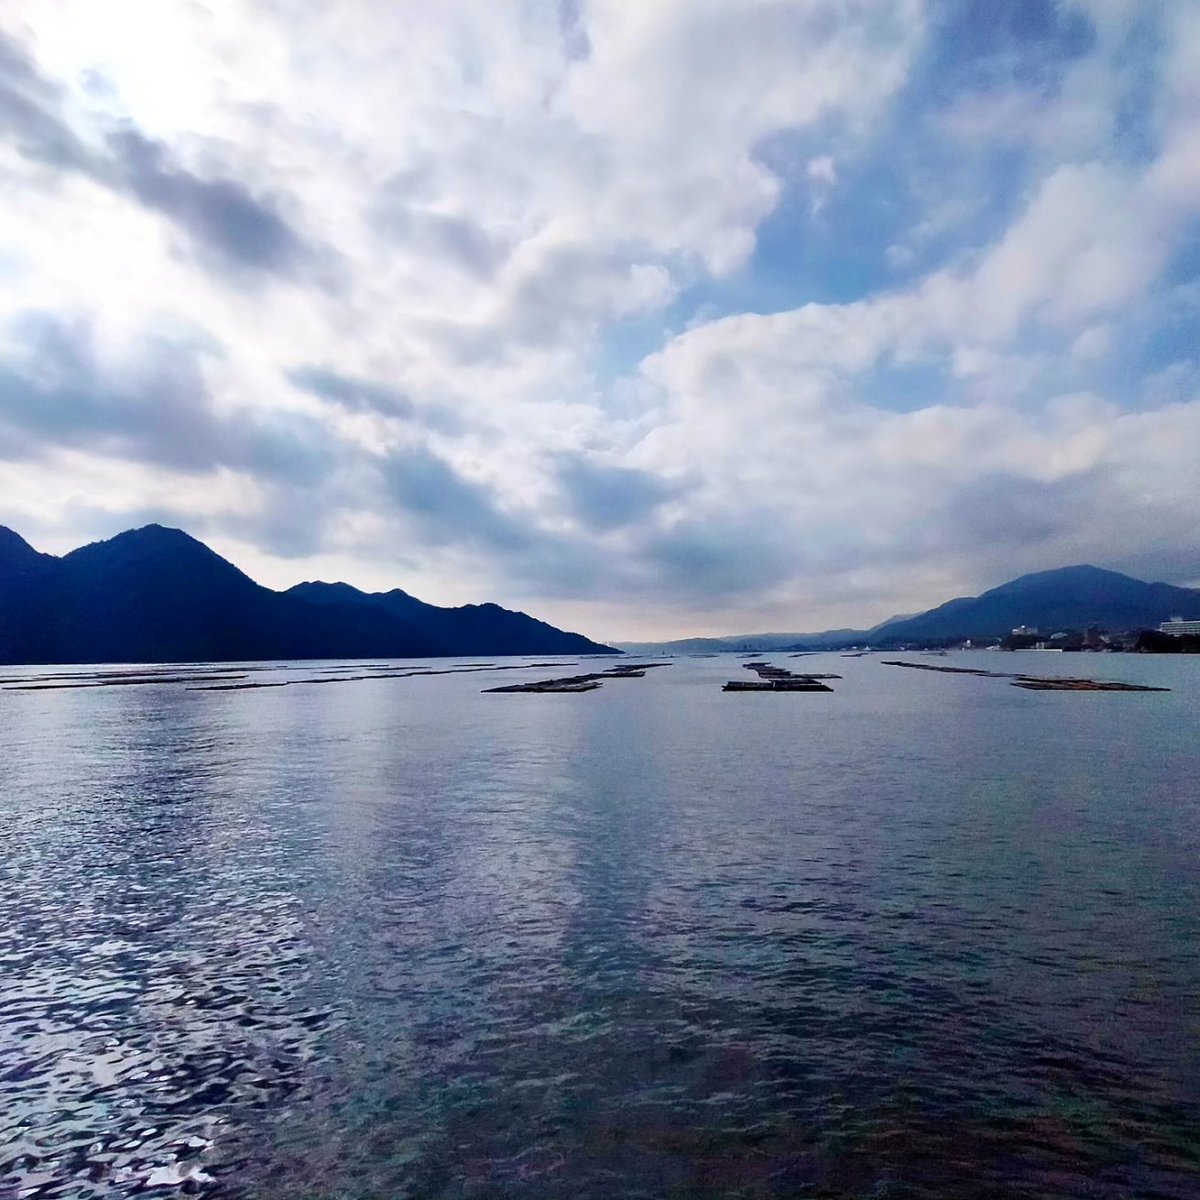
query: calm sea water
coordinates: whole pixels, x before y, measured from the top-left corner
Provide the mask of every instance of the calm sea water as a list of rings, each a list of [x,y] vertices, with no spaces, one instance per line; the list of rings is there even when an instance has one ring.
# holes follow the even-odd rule
[[[1155,694],[1028,693],[996,680],[908,671],[835,655],[772,662],[845,675],[834,694],[721,694],[721,681],[748,676],[736,658],[688,660],[581,695],[480,695],[480,688],[538,675],[476,673],[207,693],[176,684],[0,694],[0,1196],[109,1197],[149,1193],[248,1197],[1199,1197],[1200,1177],[1200,659],[978,654],[923,661],[1159,682],[1174,690]],[[255,679],[314,677],[312,665]]]

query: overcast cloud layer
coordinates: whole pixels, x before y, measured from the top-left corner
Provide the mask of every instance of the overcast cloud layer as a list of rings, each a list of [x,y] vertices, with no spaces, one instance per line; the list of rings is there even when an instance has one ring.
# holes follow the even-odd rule
[[[1181,584],[1200,580],[1200,6],[1193,0],[564,0],[515,4],[369,0],[9,0],[0,20],[0,518],[52,552],[154,520],[184,527],[274,587],[314,576],[406,590],[441,604],[493,598],[602,638],[871,623],[1035,569],[1087,561]]]

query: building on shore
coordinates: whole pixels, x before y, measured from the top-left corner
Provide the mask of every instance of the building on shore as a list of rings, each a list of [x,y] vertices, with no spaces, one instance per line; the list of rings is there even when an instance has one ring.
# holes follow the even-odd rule
[[[1159,624],[1159,632],[1173,636],[1200,636],[1200,619],[1194,620],[1187,620],[1176,616]]]

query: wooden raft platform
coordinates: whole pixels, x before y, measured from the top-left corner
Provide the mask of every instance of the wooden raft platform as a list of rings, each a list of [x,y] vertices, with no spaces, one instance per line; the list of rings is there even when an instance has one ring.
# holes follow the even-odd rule
[[[793,678],[795,679],[785,679],[750,681],[730,681],[723,685],[722,691],[739,692],[830,692],[834,690],[826,684],[815,679]]]
[[[787,669],[761,661],[751,661],[744,664],[745,668],[754,672],[759,676],[758,681],[729,681],[723,686],[722,691],[749,692],[779,691],[798,692],[833,692],[831,688],[821,681],[825,679],[841,679],[839,675],[798,674]]]
[[[632,679],[643,678],[649,669],[671,665],[667,663],[658,662],[615,666],[606,671],[575,676],[536,681],[529,683],[507,685],[483,690],[483,694],[531,694],[574,693],[592,691],[600,687],[603,681],[611,679]]]
[[[883,665],[897,666],[910,669],[952,674],[974,675],[979,677],[1009,679],[1012,685],[1028,690],[1047,691],[1080,691],[1145,692],[1169,692],[1171,688],[1112,681],[1099,681],[1081,678],[1032,676],[1026,674],[991,671],[975,668],[950,667],[908,662],[899,660],[883,660]]]

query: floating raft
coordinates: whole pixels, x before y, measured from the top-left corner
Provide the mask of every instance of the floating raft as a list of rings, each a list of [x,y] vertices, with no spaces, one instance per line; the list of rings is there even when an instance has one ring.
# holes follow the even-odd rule
[[[509,694],[522,693],[537,694],[586,692],[599,688],[604,680],[617,679],[643,678],[649,669],[670,665],[660,662],[617,666],[603,672],[497,687],[483,690],[484,694]]]
[[[796,679],[811,680],[842,679],[841,675],[833,674],[797,673],[785,668],[759,661],[744,664],[745,668],[754,671],[763,680],[783,680]]]
[[[832,688],[820,681],[824,679],[839,679],[839,675],[824,675],[798,674],[787,669],[761,661],[752,661],[744,664],[745,668],[754,672],[759,676],[759,681],[730,681],[723,686],[722,691],[774,691],[833,692]]]
[[[950,667],[924,663],[916,663],[898,660],[881,660],[883,665],[897,666],[910,669],[934,672],[973,675],[982,677],[999,678],[1016,678],[1014,674],[974,668]]]
[[[484,690],[485,693],[570,693],[591,691],[601,687],[600,681],[594,677],[584,676],[582,677],[540,681],[526,684],[508,685]]]
[[[895,660],[884,660],[883,664],[917,670],[969,675],[981,677],[1008,679],[1013,686],[1029,690],[1048,691],[1104,691],[1127,692],[1169,692],[1170,688],[1120,682],[1060,677],[1042,677],[1023,674],[991,671],[980,669],[939,666]]]
[[[723,685],[722,690],[734,692],[780,692],[784,691],[809,692],[833,692],[832,688],[816,679],[799,677],[795,678],[762,680],[754,681],[738,680],[730,681]]]
[[[1097,681],[1085,679],[1033,677],[1019,676],[1012,681],[1012,685],[1030,690],[1049,691],[1109,691],[1132,692],[1167,692],[1169,688],[1110,681]]]

